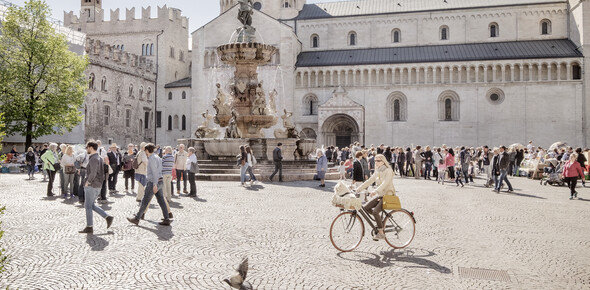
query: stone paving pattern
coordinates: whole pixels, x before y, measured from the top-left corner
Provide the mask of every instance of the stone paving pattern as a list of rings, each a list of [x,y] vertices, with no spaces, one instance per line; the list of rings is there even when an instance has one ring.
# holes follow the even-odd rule
[[[112,228],[107,231],[105,221],[95,214],[95,235],[78,234],[85,225],[84,210],[76,201],[45,197],[46,183],[25,180],[26,175],[2,174],[0,178],[0,203],[7,206],[7,213],[0,218],[6,233],[1,242],[10,256],[7,271],[0,275],[0,286],[15,289],[230,289],[222,280],[231,274],[243,256],[249,256],[250,267],[247,279],[258,289],[590,289],[590,189],[579,187],[579,200],[568,200],[569,194],[567,187],[540,186],[538,182],[521,178],[512,179],[516,192],[497,194],[481,186],[483,180],[476,180],[476,184],[457,189],[452,182],[442,187],[433,181],[395,178],[395,183],[404,207],[416,213],[417,229],[415,239],[406,250],[393,250],[383,241],[373,242],[367,232],[357,251],[341,254],[331,246],[328,228],[339,210],[331,206],[333,181],[322,191],[316,182],[265,183],[249,188],[240,187],[238,182],[198,182],[199,199],[183,197],[173,199],[172,207],[175,219],[171,227],[157,226],[162,214],[155,200],[139,227],[131,224],[124,219],[138,210],[134,195],[123,193],[122,182],[117,187],[122,192],[102,207],[116,217]],[[458,272],[459,267],[508,271],[510,282],[462,278]]]

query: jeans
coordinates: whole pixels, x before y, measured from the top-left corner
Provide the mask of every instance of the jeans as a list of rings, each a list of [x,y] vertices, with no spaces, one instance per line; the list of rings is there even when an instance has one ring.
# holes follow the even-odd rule
[[[100,193],[101,188],[94,188],[89,186],[84,188],[85,198],[84,206],[86,214],[86,220],[88,228],[93,226],[93,211],[97,212],[101,217],[105,218],[109,215],[100,207],[96,206],[95,201],[97,197]]]
[[[469,175],[469,164],[467,163],[465,163],[461,165],[461,170],[463,174],[465,181],[466,184],[469,183],[468,177]]]
[[[34,165],[27,165],[28,173],[29,177],[32,177],[34,174]]]
[[[163,193],[166,200],[171,201],[171,190],[172,186],[171,185],[172,175],[170,174],[167,174],[163,175]]]
[[[195,179],[195,173],[188,172],[188,179],[190,186],[190,195],[196,195],[197,191]]]
[[[74,174],[64,174],[64,187],[62,188],[62,192],[65,194],[73,194],[74,178]]]
[[[279,181],[281,181],[283,180],[282,169],[282,163],[280,160],[279,162],[275,162],[275,169],[273,173],[272,174],[269,179],[272,180],[276,173],[278,172],[279,174]]]
[[[177,193],[180,193],[180,182],[182,176],[183,182],[183,187],[184,191],[187,191],[187,171],[189,170],[182,170],[176,169],[176,173],[177,181],[176,185],[177,189]]]
[[[117,170],[113,170],[113,173],[108,176],[108,184],[109,190],[116,190],[116,185],[119,172],[118,168]]]
[[[136,216],[136,219],[140,219],[142,214],[145,212],[151,200],[155,194],[157,201],[163,213],[164,219],[169,219],[168,206],[164,198],[162,191],[163,183],[162,181],[158,181],[157,189],[156,193],[153,192],[153,182],[148,182],[145,187],[145,195],[142,200],[141,205],[139,211]]]
[[[247,163],[240,167],[240,180],[243,185],[246,180],[246,172],[249,166]]]
[[[432,163],[430,161],[426,161],[425,164],[425,170],[424,177],[425,179],[429,179],[431,174],[432,167]]]
[[[79,184],[78,195],[79,201],[85,201],[85,194],[84,185],[86,181],[86,169],[82,169],[81,167],[80,172],[80,177]]]
[[[407,176],[407,174],[405,174],[403,167],[404,168],[403,162],[399,162],[398,161],[397,166],[400,176],[402,176],[406,175]]]
[[[253,172],[253,167],[251,166],[249,166],[247,170],[248,174],[249,174],[250,178],[251,181],[255,181],[257,180]]]
[[[64,172],[63,168],[59,170],[60,182],[60,187],[61,193],[62,195],[66,194],[65,187],[65,183]]]
[[[500,170],[500,175],[496,183],[496,190],[499,191],[501,186],[503,185],[501,184],[505,181],[508,186],[509,190],[513,190],[512,186],[508,179],[507,178],[507,174],[508,174],[507,170],[503,169],[505,170]]]

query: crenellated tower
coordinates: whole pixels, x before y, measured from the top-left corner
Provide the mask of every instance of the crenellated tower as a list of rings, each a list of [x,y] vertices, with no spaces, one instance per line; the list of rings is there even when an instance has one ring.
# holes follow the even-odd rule
[[[81,0],[81,18],[86,20],[86,22],[95,22],[97,14],[101,13],[102,9],[102,0]]]

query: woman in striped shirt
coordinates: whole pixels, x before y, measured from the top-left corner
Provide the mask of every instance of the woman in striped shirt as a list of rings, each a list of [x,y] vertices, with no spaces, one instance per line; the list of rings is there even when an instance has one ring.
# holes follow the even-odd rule
[[[172,148],[168,145],[164,150],[164,155],[162,158],[162,164],[163,186],[163,192],[165,199],[169,202],[171,202],[172,188],[172,172],[174,165],[174,157],[172,154]]]

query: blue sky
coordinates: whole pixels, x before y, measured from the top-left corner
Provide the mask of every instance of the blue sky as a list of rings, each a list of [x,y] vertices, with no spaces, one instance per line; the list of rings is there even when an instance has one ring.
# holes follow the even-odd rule
[[[103,8],[105,11],[105,19],[109,20],[110,14],[110,9],[120,8],[121,18],[124,18],[126,8],[136,7],[136,17],[139,18],[141,13],[140,7],[152,6],[152,16],[155,16],[157,11],[156,7],[165,5],[176,8],[181,9],[183,15],[189,17],[190,27],[189,32],[192,32],[216,17],[219,13],[220,8],[219,4],[219,0],[174,0],[170,1],[156,0],[127,0],[121,1],[107,0],[103,0]],[[45,0],[49,5],[52,10],[52,14],[53,18],[63,21],[63,11],[74,11],[78,14],[82,0]],[[308,0],[308,4],[314,3],[333,2],[336,0]],[[23,6],[26,0],[5,0]]]

